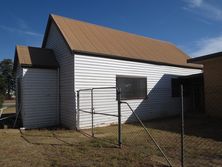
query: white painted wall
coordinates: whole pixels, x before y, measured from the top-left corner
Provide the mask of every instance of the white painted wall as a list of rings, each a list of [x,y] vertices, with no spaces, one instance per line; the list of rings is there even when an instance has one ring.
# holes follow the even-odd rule
[[[147,77],[148,99],[144,100],[129,100],[127,101],[140,117],[141,119],[146,120],[155,118],[168,116],[177,114],[180,109],[180,98],[171,98],[171,78],[179,76],[182,76],[200,73],[203,70],[168,66],[164,65],[156,65],[152,64],[129,61],[97,57],[82,55],[75,55],[75,90],[97,87],[116,87],[116,75],[120,75],[141,76]],[[95,112],[102,112],[114,114],[117,114],[117,104],[115,100],[115,90],[108,90],[110,91],[103,92],[99,91],[95,92],[95,97],[94,104]],[[100,115],[94,115],[95,126],[113,123],[117,123],[117,118],[113,117],[106,116]],[[90,91],[84,93],[80,93],[80,108],[85,110],[90,111]],[[86,113],[81,112],[79,116],[80,128],[91,127],[91,115]],[[128,120],[132,121],[133,119],[131,111],[124,105],[122,105],[122,121],[125,122]]]
[[[55,126],[59,123],[58,102],[58,98],[57,75],[57,70],[53,69],[48,69],[28,68],[23,68],[22,85],[22,110],[23,126],[26,128],[37,128]]]
[[[74,58],[73,54],[71,54],[69,49],[60,33],[58,31],[53,22],[50,28],[48,39],[46,44],[46,48],[52,49],[60,66],[60,96],[60,104],[61,124],[64,126],[71,129],[75,128],[75,122],[76,118],[75,111],[75,102],[74,81]]]

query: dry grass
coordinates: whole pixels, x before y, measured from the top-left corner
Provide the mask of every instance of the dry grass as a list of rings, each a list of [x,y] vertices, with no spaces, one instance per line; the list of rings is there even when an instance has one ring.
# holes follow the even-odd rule
[[[123,146],[122,150],[113,145],[117,143],[117,127],[115,126],[104,127],[95,129],[95,139],[86,136],[79,132],[68,130],[28,130],[21,133],[17,130],[0,130],[0,167],[9,167],[20,166],[24,167],[29,166],[35,167],[36,166],[46,167],[51,166],[75,166],[79,167],[96,166],[145,166],[162,166],[166,165],[166,162],[151,141],[144,132],[142,128],[136,124],[127,124],[123,126]],[[222,128],[220,121],[213,120],[202,118],[204,119],[189,119],[190,121],[186,129],[187,134],[185,137],[185,166],[221,166],[222,162],[222,144],[221,131],[218,131]],[[151,133],[155,138],[175,166],[179,166],[180,150],[180,136],[178,127],[179,123],[179,119],[168,119],[149,122],[146,125]],[[87,133],[91,133],[88,129],[83,131]],[[215,133],[218,133],[218,135],[211,136]]]
[[[191,166],[195,167],[200,166],[222,166],[222,124],[221,120],[212,118],[206,117],[202,115],[192,116],[187,116],[185,120],[185,133],[184,142],[185,165],[190,167]],[[179,118],[171,118],[169,119],[163,119],[146,122],[145,124],[151,134],[152,135],[168,157],[173,165],[174,166],[180,166],[181,152],[180,120]],[[153,160],[160,162],[167,165],[166,161],[163,157],[160,152],[149,137],[145,132],[143,128],[138,124],[126,124],[122,126],[123,132],[123,140],[124,146],[135,152],[142,157],[146,157],[148,156]],[[95,128],[95,136],[101,139],[109,140],[113,143],[117,143],[117,126],[112,126],[105,128]],[[89,134],[91,131],[87,130],[83,131]]]
[[[7,108],[4,112],[4,114],[9,114],[16,113],[16,110],[14,106],[9,106],[11,107],[7,107]]]
[[[5,100],[3,104],[4,107],[8,107],[7,108],[4,112],[4,113],[9,114],[15,113],[16,111],[15,104],[16,106],[15,102],[16,104],[15,100]]]
[[[78,132],[66,130],[36,130],[26,131],[21,133],[17,130],[1,130],[0,133],[0,167],[31,166],[33,167],[38,166],[44,167],[51,166],[75,166],[79,167],[94,166],[153,166],[157,163],[152,163],[148,157],[140,157],[137,153],[126,148],[120,149],[113,146],[107,143],[87,137]]]

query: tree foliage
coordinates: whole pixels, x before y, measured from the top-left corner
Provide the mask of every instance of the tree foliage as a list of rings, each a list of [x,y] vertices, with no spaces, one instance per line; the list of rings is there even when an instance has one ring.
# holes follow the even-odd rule
[[[10,97],[13,90],[14,91],[15,89],[15,82],[13,72],[13,63],[11,59],[5,59],[0,62],[0,94],[4,96]]]
[[[2,76],[1,74],[0,77],[0,109],[2,106],[2,102],[3,104],[4,96],[6,91],[5,87],[6,89],[6,85],[3,77]]]

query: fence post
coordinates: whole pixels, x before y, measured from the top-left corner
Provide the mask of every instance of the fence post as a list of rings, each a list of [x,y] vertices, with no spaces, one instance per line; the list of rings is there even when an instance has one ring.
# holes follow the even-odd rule
[[[184,167],[184,88],[182,83],[181,86],[181,167]]]
[[[79,121],[80,117],[80,109],[79,111],[80,107],[79,104],[80,106],[80,94],[78,90],[77,92],[77,119],[76,124],[77,130],[81,129],[79,128],[80,120]]]
[[[92,132],[92,137],[94,137],[94,111],[93,98],[93,87],[91,90],[91,115],[92,125],[91,132],[92,130],[91,134]]]
[[[117,93],[118,107],[118,143],[120,149],[122,146],[122,134],[121,119],[121,92],[117,87]]]

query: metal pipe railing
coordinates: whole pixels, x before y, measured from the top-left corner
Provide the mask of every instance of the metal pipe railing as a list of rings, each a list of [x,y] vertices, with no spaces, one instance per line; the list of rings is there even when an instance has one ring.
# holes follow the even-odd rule
[[[94,110],[93,97],[93,87],[91,90],[91,115],[92,129],[91,127],[92,133],[92,137],[94,137]]]
[[[79,128],[80,120],[79,122],[80,116],[79,115],[80,107],[79,109],[80,105],[79,106],[80,102],[80,93],[81,92],[77,91],[77,114],[76,118],[77,122],[76,120],[76,127],[78,131],[80,127]]]
[[[13,115],[1,118],[0,121],[11,118],[16,117],[16,114]]]
[[[103,115],[108,116],[118,117],[118,144],[121,149],[122,142],[122,138],[121,121],[121,115],[120,98],[120,91],[115,87],[97,87],[95,88],[81,89],[77,91],[77,107],[78,117],[78,121],[76,126],[79,128],[80,120],[79,112],[81,111],[82,112],[91,114],[91,134],[93,138],[94,136],[94,116],[95,114],[99,115]],[[101,90],[104,89],[115,89],[117,94],[117,96],[116,100],[118,100],[118,115],[105,113],[101,113],[95,112],[94,103],[94,90]],[[84,91],[90,91],[90,96],[91,106],[90,111],[87,111],[80,108],[80,93]]]
[[[101,115],[109,116],[118,117],[118,115],[110,114],[102,113],[94,112],[94,114]]]
[[[184,167],[184,94],[183,96],[184,91],[183,84],[181,84],[181,167]]]
[[[96,87],[91,89],[94,89],[92,90],[101,89],[116,89],[116,87]]]
[[[116,90],[117,94],[118,108],[118,144],[120,149],[122,146],[122,126],[121,122],[122,124],[121,119],[121,93],[120,89],[117,88]]]
[[[79,111],[86,113],[92,114],[92,112],[91,111],[87,111],[85,110],[79,109]]]

